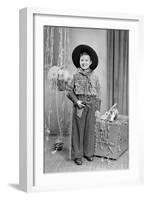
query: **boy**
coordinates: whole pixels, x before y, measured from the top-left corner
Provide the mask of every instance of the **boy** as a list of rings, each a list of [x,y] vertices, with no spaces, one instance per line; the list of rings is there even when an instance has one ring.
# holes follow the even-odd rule
[[[100,86],[97,74],[93,70],[97,67],[98,63],[98,57],[96,53],[90,46],[84,45],[79,45],[73,50],[72,57],[73,62],[77,69],[76,73],[73,76],[69,90],[66,96],[72,101],[74,105],[73,109],[72,132],[72,141],[71,154],[72,158],[77,165],[82,165],[82,157],[86,158],[88,161],[92,161],[94,153],[95,135],[94,131],[95,129],[95,110],[100,111],[100,105],[101,101],[100,96]]]

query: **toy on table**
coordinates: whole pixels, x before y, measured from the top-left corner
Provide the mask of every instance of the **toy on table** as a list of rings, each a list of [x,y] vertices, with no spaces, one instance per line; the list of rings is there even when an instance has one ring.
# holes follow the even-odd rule
[[[111,122],[115,121],[118,117],[119,112],[118,111],[117,106],[116,108],[117,104],[116,103],[108,110],[110,111],[108,111],[103,115],[99,118],[102,120],[105,120]]]

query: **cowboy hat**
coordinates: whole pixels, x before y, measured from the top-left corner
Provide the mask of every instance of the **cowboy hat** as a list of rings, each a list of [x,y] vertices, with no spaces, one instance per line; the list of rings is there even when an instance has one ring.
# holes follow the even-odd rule
[[[93,70],[97,67],[98,63],[98,58],[97,54],[94,49],[87,45],[82,44],[82,45],[77,46],[73,51],[72,55],[72,59],[74,64],[77,68],[80,68],[80,58],[81,54],[85,52],[86,53],[90,56],[92,63],[90,66],[90,69]]]

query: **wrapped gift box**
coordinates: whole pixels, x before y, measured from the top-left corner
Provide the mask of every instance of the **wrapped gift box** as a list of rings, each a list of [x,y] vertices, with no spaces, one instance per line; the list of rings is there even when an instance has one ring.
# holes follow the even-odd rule
[[[96,133],[95,137],[95,155],[98,156],[105,157],[113,159],[118,159],[128,148],[128,134],[129,124],[128,117],[123,115],[119,115],[116,121],[110,122],[106,120],[102,120],[100,119],[96,122],[95,133]]]

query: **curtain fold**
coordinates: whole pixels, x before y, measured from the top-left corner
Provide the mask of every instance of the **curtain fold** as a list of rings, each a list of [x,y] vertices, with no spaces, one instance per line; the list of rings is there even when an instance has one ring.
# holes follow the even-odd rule
[[[128,94],[129,82],[128,77],[129,79],[129,31],[127,30],[107,30],[107,67],[108,93],[108,108],[109,108],[115,103],[117,103],[119,112],[122,114],[128,115],[128,106],[129,98]]]
[[[51,69],[58,68],[60,69],[61,67],[65,69],[70,66],[69,65],[69,56],[70,52],[69,45],[69,28],[59,27],[44,26],[44,123],[45,131],[47,131],[52,134],[59,135],[68,134],[69,130],[70,122],[69,116],[70,110],[69,102],[67,98],[66,99],[66,95],[65,91],[59,91],[56,89],[52,89],[51,84],[48,79],[48,76],[50,72],[49,70]]]

